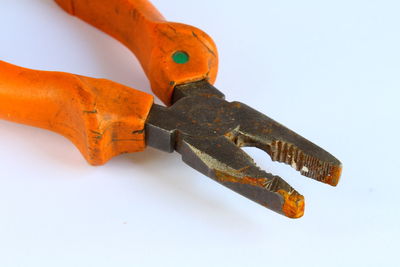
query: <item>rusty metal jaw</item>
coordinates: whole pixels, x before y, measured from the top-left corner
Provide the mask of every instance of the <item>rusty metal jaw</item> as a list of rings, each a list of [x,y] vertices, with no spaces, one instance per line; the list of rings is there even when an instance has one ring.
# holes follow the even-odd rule
[[[241,147],[250,146],[259,148],[267,152],[272,160],[282,162],[290,165],[304,175],[331,185],[336,185],[339,179],[341,167],[341,163],[329,153],[287,128],[248,106],[239,102],[227,102],[221,93],[206,81],[198,82],[176,87],[172,107],[153,106],[146,124],[146,141],[148,145],[167,152],[176,151],[181,154],[184,162],[195,169],[236,192],[272,210],[291,218],[297,218],[302,216],[304,211],[304,197],[295,190],[281,178],[266,172],[258,168],[252,158],[243,151]]]

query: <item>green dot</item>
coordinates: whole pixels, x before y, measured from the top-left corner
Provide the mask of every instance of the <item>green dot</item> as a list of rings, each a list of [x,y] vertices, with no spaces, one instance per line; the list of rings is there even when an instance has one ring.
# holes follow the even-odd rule
[[[179,51],[175,52],[172,56],[172,57],[175,63],[180,64],[184,64],[188,62],[189,60],[189,56],[186,52],[182,51]]]

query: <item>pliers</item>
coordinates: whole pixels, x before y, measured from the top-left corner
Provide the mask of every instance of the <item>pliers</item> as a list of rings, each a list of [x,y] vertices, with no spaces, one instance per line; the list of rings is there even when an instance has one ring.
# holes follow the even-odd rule
[[[304,197],[281,178],[261,170],[240,147],[256,147],[268,153],[272,160],[289,164],[303,175],[333,186],[337,185],[343,167],[339,160],[321,148],[261,113],[242,103],[225,101],[223,94],[214,87],[218,66],[218,54],[214,42],[206,33],[192,26],[167,21],[148,0],[54,0],[67,12],[78,17],[117,39],[131,50],[139,60],[155,94],[164,102],[166,106],[154,104],[152,95],[107,80],[91,78],[67,73],[30,70],[0,61],[0,118],[54,131],[63,135],[72,141],[91,165],[102,165],[116,155],[141,151],[150,146],[168,152],[178,151],[185,163],[207,176],[238,193],[274,211],[292,218],[302,217],[304,210]]]

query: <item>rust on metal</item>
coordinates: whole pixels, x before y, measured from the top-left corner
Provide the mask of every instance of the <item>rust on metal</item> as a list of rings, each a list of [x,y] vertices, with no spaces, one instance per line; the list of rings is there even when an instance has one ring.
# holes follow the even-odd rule
[[[184,162],[195,169],[236,192],[274,211],[291,218],[300,218],[304,212],[304,197],[281,178],[258,168],[252,158],[243,151],[240,147],[256,147],[265,151],[270,156],[272,160],[288,164],[305,176],[330,185],[336,185],[340,177],[341,163],[333,156],[326,151],[282,125],[263,114],[240,102],[228,102],[220,92],[206,80],[195,82],[176,87],[173,97],[173,105],[169,107],[153,106],[146,124],[146,140],[147,144],[159,149],[170,152],[176,151],[180,153]]]

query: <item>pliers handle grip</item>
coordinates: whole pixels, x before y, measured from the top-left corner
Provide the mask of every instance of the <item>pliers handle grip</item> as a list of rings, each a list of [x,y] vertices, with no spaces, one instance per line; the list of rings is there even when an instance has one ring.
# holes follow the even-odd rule
[[[55,0],[58,4],[71,14],[76,16],[117,39],[132,51],[140,62],[150,82],[153,92],[167,105],[171,104],[171,99],[174,88],[178,85],[206,79],[212,84],[216,78],[218,66],[218,58],[216,46],[211,38],[201,30],[191,26],[179,23],[167,22],[155,7],[147,0],[104,0],[98,1],[76,0]]]
[[[67,137],[75,144],[90,164],[95,165],[105,164],[111,158],[122,153],[141,152],[146,147],[144,134],[145,122],[153,102],[153,97],[143,92],[126,87],[108,80],[85,77],[67,73],[36,71],[18,67],[4,62],[0,62],[0,78],[2,85],[0,89],[0,118],[54,131]],[[218,61],[215,44],[209,36],[199,29],[183,24],[167,22],[152,4],[146,0],[111,0],[96,1],[74,0],[56,0],[57,3],[69,13],[78,17],[114,37],[129,48],[139,60],[151,84],[152,90],[165,104],[170,104],[173,90],[177,85],[205,79],[212,82],[216,79]]]
[[[50,130],[61,134],[69,139],[74,143],[90,164],[95,165],[102,165],[114,156],[124,153],[141,151],[145,149],[144,124],[153,103],[153,96],[108,80],[85,77],[67,73],[31,70],[0,61],[0,119],[4,119]]]

